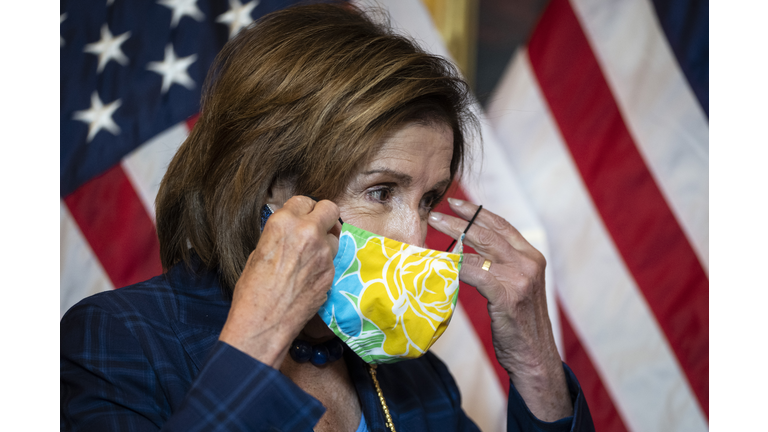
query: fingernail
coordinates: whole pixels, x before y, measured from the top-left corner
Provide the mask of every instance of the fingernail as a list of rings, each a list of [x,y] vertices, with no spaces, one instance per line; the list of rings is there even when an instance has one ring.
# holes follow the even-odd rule
[[[448,198],[449,203],[455,206],[460,206],[464,204],[464,201],[454,198]]]
[[[431,212],[429,216],[430,219],[435,222],[439,222],[443,220],[443,215],[440,213],[435,212]]]

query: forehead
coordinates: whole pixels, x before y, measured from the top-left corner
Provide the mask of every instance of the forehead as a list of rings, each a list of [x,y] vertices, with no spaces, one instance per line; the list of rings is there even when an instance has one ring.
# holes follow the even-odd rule
[[[451,128],[443,123],[426,124],[418,123],[409,123],[399,128],[385,137],[379,150],[367,166],[368,169],[386,168],[400,171],[432,173],[446,176],[450,176],[450,166],[453,153],[453,133]]]

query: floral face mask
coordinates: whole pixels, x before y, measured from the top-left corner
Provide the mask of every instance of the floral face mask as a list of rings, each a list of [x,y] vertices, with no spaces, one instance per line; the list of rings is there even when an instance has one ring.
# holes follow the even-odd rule
[[[442,252],[418,247],[384,237],[345,223],[342,227],[338,252],[334,260],[335,277],[327,300],[321,307],[318,313],[331,330],[367,363],[389,363],[422,356],[444,332],[449,323],[458,299],[459,275],[462,259],[461,244],[457,245],[456,253]]]
[[[463,257],[463,234],[451,253],[417,247],[375,234],[343,222],[339,243],[339,249],[334,260],[335,276],[326,301],[320,308],[318,314],[333,332],[367,363],[390,363],[422,356],[435,342],[447,328],[457,303],[459,284],[459,273]],[[271,210],[262,213],[262,229]]]

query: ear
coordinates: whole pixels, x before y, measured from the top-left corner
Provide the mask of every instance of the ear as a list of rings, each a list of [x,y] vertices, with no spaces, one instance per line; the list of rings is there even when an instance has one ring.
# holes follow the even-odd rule
[[[268,189],[266,203],[270,205],[275,210],[276,210],[282,207],[284,203],[294,195],[294,182],[286,179],[276,179]]]

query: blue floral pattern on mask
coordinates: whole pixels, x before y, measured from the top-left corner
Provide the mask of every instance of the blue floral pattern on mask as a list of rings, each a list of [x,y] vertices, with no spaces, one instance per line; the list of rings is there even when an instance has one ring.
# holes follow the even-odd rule
[[[353,236],[345,232],[339,239],[339,250],[334,260],[335,271],[333,285],[334,289],[329,290],[327,303],[334,306],[330,309],[321,307],[319,314],[326,323],[330,323],[334,315],[341,331],[348,336],[355,337],[359,336],[362,330],[362,318],[356,306],[358,298],[363,286],[357,272],[348,272],[356,263],[356,245]]]

